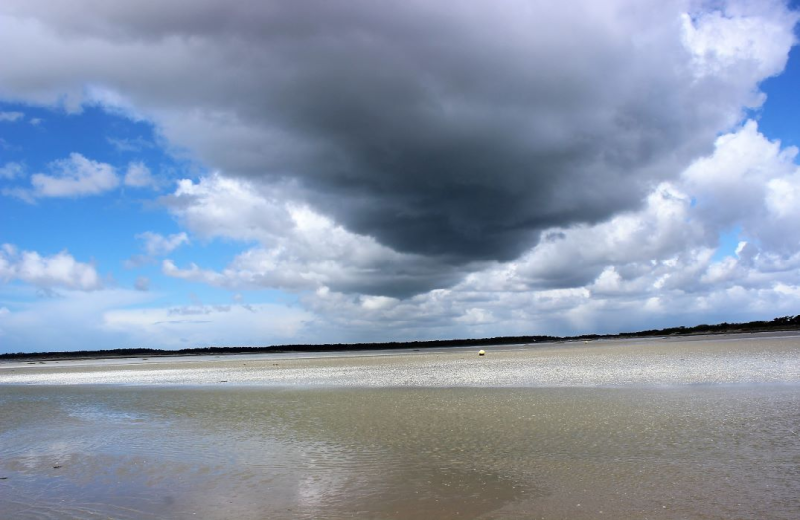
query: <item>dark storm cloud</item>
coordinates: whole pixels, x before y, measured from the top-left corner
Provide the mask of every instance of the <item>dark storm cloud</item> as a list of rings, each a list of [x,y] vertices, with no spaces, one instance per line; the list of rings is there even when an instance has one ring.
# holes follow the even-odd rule
[[[542,229],[603,220],[622,210],[635,207],[658,180],[675,176],[694,157],[710,148],[716,133],[739,120],[741,107],[757,102],[752,94],[759,80],[781,68],[765,69],[750,55],[707,64],[688,48],[684,2],[592,1],[559,4],[532,2],[400,2],[297,0],[289,2],[139,2],[125,6],[99,1],[11,4],[5,10],[37,17],[46,28],[87,54],[76,58],[69,74],[41,71],[35,75],[8,73],[7,93],[30,89],[30,97],[47,98],[51,83],[97,86],[123,95],[136,108],[155,121],[172,144],[186,148],[208,166],[270,186],[290,180],[295,194],[356,233],[368,235],[399,252],[438,257],[450,266],[477,260],[510,260],[534,246]],[[780,4],[751,9],[740,3],[725,16],[780,16]],[[726,55],[711,47],[708,56]]]

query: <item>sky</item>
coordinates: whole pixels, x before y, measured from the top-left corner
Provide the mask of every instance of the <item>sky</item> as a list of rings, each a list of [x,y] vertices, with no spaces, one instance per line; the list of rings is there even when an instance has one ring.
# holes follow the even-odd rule
[[[0,238],[0,353],[145,347],[172,349],[208,346],[415,340],[519,335],[605,333],[707,323],[747,321],[800,314],[800,135],[798,5],[778,0],[582,0],[566,3],[523,1],[293,1],[143,0],[139,2],[7,0],[0,5]]]

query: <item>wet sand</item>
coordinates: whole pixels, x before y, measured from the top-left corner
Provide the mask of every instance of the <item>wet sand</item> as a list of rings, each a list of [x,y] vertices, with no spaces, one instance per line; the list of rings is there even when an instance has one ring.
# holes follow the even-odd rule
[[[528,386],[553,387],[764,383],[800,383],[800,334],[745,334],[674,339],[606,341],[508,347],[483,347],[488,355],[478,358],[476,348],[458,348],[429,351],[317,354],[269,354],[164,358],[153,360],[132,359],[118,360],[84,360],[41,363],[0,363],[0,384],[115,384],[138,385],[217,385],[300,386],[372,387],[444,387],[467,386],[510,387]]]
[[[755,335],[675,340],[490,348],[482,359],[474,349],[370,355],[262,356],[190,359],[80,361],[46,365],[4,364],[0,372],[0,485],[0,518],[122,518],[293,519],[331,518],[396,519],[614,518],[795,519],[800,507],[800,337]]]

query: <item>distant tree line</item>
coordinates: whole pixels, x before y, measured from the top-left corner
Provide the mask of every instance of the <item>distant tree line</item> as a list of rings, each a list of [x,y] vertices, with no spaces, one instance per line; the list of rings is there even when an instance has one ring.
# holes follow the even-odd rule
[[[775,318],[770,321],[756,321],[744,323],[729,323],[725,322],[713,325],[703,324],[692,327],[686,327],[682,326],[657,330],[652,330],[630,333],[622,333],[617,336],[622,337],[632,337],[662,335],[695,334],[731,333],[740,332],[754,332],[774,330],[791,330],[800,328],[800,315],[795,316],[787,316]]]
[[[721,323],[712,325],[704,324],[691,327],[682,326],[669,328],[603,335],[594,334],[565,337],[540,335],[532,336],[510,336],[487,338],[397,342],[317,344],[303,344],[260,346],[236,346],[232,347],[214,346],[174,350],[166,350],[151,348],[126,348],[106,350],[87,350],[64,352],[12,353],[0,354],[0,360],[97,358],[114,357],[130,357],[204,355],[307,352],[365,351],[374,350],[411,349],[504,345],[585,340],[663,336],[758,332],[800,329],[800,315],[779,317],[769,321],[756,321],[745,323]]]

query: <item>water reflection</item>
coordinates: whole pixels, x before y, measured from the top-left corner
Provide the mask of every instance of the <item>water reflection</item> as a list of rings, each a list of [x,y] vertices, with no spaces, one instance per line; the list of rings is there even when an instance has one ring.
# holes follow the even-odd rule
[[[0,478],[0,509],[13,518],[83,518],[96,514],[118,518],[353,518],[643,518],[791,518],[800,508],[800,425],[800,398],[796,386],[736,386],[647,389],[305,389],[228,388],[0,387]]]

